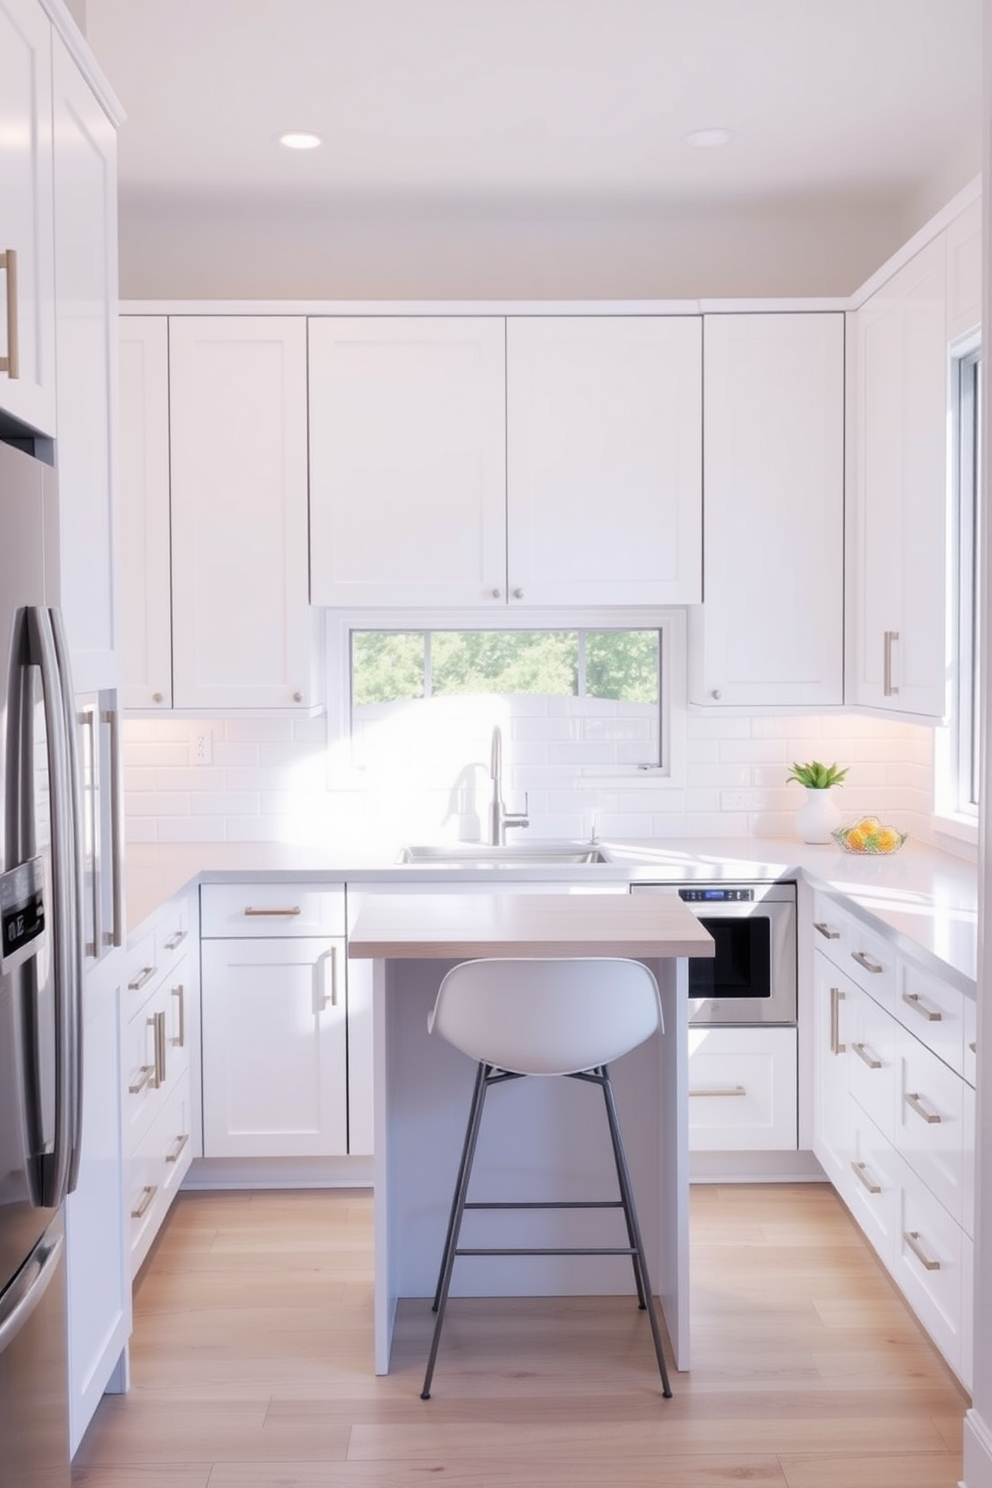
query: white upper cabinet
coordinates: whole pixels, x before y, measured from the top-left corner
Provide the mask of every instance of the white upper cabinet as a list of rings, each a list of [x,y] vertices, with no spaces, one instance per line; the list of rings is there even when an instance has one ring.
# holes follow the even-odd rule
[[[316,605],[453,605],[497,608],[506,602],[504,320],[500,317],[321,317],[310,321],[310,444],[311,600]]]
[[[169,347],[171,478],[173,701],[177,710],[310,707],[318,685],[313,637],[315,619],[308,606],[306,323],[302,317],[171,317]]]
[[[854,437],[854,485],[851,530],[849,702],[887,711],[937,719],[945,710],[945,599],[947,415],[946,242],[944,235],[927,244],[853,315],[855,343],[851,413]]]
[[[119,630],[117,556],[116,374],[117,370],[117,227],[116,128],[73,61],[60,38],[54,38],[53,79],[57,389],[59,516],[62,575],[61,596],[76,688],[86,692],[117,686]]]
[[[502,610],[508,605],[657,604],[699,599],[701,564],[701,335],[698,317],[396,317],[318,318],[310,322],[311,595],[314,605],[453,606]]]
[[[698,601],[701,595],[701,331],[699,317],[610,316],[568,317],[511,317],[507,323],[507,577],[510,602],[561,605],[681,604]]]
[[[121,697],[125,709],[171,708],[172,702],[171,577],[168,382],[168,322],[165,316],[122,316],[119,334],[120,409],[121,561],[120,586],[124,621],[121,650]]]
[[[52,27],[38,0],[0,0],[0,254],[4,255],[0,278],[0,411],[48,436],[56,433],[52,154]]]
[[[707,314],[704,333],[705,603],[690,610],[690,701],[713,706],[839,705],[843,700],[844,466],[844,316],[840,313]]]

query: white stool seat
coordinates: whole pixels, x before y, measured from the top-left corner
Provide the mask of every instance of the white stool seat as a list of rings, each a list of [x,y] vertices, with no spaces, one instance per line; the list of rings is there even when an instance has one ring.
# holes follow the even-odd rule
[[[427,1026],[477,1063],[476,1081],[445,1239],[433,1307],[436,1319],[421,1397],[429,1399],[454,1261],[458,1255],[617,1255],[631,1260],[639,1305],[647,1310],[665,1398],[672,1395],[623,1146],[608,1065],[664,1028],[657,982],[647,966],[627,958],[487,958],[458,964],[444,976]],[[491,1086],[527,1076],[561,1076],[599,1085],[603,1093],[619,1190],[619,1198],[570,1202],[468,1202],[468,1189],[486,1094]],[[458,1249],[460,1230],[465,1209],[621,1209],[627,1244],[611,1246]]]

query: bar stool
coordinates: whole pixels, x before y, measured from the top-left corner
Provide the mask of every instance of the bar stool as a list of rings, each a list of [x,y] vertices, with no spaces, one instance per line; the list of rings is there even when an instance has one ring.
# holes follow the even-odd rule
[[[619,1255],[631,1257],[639,1306],[647,1310],[665,1398],[672,1394],[619,1125],[608,1064],[649,1038],[663,1023],[657,982],[642,963],[622,958],[588,958],[493,958],[460,963],[443,977],[427,1028],[477,1061],[476,1078],[433,1304],[436,1317],[421,1397],[429,1399],[454,1263],[462,1255]],[[526,1076],[563,1076],[599,1085],[603,1093],[619,1189],[618,1199],[570,1202],[467,1202],[467,1196],[486,1094],[491,1087]],[[458,1242],[465,1209],[549,1209],[618,1208],[624,1213],[627,1246],[563,1248],[460,1248]]]

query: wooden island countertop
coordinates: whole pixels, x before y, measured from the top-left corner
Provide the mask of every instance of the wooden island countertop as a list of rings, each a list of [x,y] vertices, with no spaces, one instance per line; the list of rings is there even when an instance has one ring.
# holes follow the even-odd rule
[[[400,959],[464,959],[499,956],[563,957],[576,956],[620,956],[638,958],[667,958],[713,956],[713,939],[676,893],[639,896],[610,893],[546,894],[531,896],[510,893],[460,894],[456,891],[445,893],[368,895],[363,901],[349,936],[349,958]]]

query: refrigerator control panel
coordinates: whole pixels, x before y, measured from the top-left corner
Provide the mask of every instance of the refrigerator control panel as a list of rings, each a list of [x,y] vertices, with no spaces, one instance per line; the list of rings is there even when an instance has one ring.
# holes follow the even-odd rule
[[[36,857],[0,874],[0,971],[10,970],[38,951],[36,943],[45,931],[44,873],[42,857]]]

